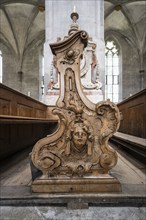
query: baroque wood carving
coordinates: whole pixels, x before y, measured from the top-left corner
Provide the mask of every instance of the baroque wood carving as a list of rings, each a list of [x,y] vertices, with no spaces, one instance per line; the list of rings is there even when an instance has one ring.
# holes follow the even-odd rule
[[[35,145],[32,151],[32,161],[35,167],[42,172],[42,176],[35,180],[32,187],[34,192],[69,192],[70,190],[50,189],[45,185],[45,190],[42,188],[35,188],[35,184],[43,185],[45,180],[68,180],[69,185],[76,184],[72,182],[79,179],[84,184],[82,181],[89,179],[95,180],[105,177],[109,172],[109,170],[115,166],[117,162],[117,153],[108,144],[109,138],[116,132],[119,127],[120,119],[120,115],[117,106],[113,103],[109,101],[104,101],[94,104],[87,99],[83,93],[80,80],[80,62],[82,58],[83,50],[86,46],[88,41],[88,34],[84,31],[77,31],[66,39],[50,45],[52,52],[56,57],[57,67],[60,74],[60,83],[61,87],[57,105],[54,109],[53,113],[58,115],[59,119],[59,126],[56,132],[38,141]],[[100,191],[100,189],[95,190],[93,191]],[[39,181],[39,183],[35,183],[35,181]],[[79,186],[79,191],[82,191]],[[105,189],[104,191],[110,191]]]

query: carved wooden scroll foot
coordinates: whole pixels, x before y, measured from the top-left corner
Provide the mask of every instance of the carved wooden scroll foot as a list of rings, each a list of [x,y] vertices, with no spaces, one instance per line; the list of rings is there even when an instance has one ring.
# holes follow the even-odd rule
[[[109,175],[109,170],[115,166],[117,162],[117,154],[108,144],[108,140],[118,129],[120,121],[120,115],[118,109],[115,104],[109,101],[103,101],[96,104],[91,103],[84,95],[82,91],[82,87],[80,81],[80,61],[84,47],[87,45],[88,35],[85,31],[78,31],[66,40],[50,45],[53,53],[56,57],[58,70],[60,73],[60,84],[61,86],[60,95],[53,113],[58,115],[59,119],[59,126],[56,132],[38,141],[35,145],[32,152],[32,161],[35,167],[36,168],[41,171],[42,175],[35,179],[32,184],[32,191],[35,192],[85,192],[117,192],[121,191],[121,187],[119,181],[115,178]]]

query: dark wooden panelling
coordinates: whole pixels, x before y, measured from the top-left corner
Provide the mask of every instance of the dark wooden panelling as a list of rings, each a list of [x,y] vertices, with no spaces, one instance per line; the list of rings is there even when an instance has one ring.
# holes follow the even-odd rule
[[[57,129],[57,122],[48,122],[48,124],[41,122],[43,123],[31,123],[31,122],[28,124],[19,123],[9,124],[0,124],[0,160],[2,160],[7,157],[15,153],[24,149],[25,148],[32,146],[40,139],[51,133],[55,130]]]
[[[45,118],[46,116],[46,112],[45,112],[41,109],[36,109],[36,118]]]
[[[28,106],[23,104],[19,104],[18,102],[17,107],[17,114],[18,116],[27,117],[33,117],[34,116],[33,113],[33,107]]]
[[[0,115],[9,115],[11,111],[11,105],[10,100],[5,99],[1,98],[0,99]]]
[[[139,137],[144,138],[146,138],[146,89],[144,89],[144,90],[132,96],[118,104],[118,107],[123,116],[123,121],[122,119],[121,124],[119,130],[121,132]]]
[[[23,149],[33,145],[40,139],[53,132],[57,127],[58,121],[51,118],[50,113],[52,108],[51,108],[44,104],[27,96],[16,91],[0,83],[0,160],[1,160]]]
[[[19,116],[25,117],[42,118],[46,118],[47,116],[48,106],[19,92],[12,89],[0,83],[0,115],[4,115]]]

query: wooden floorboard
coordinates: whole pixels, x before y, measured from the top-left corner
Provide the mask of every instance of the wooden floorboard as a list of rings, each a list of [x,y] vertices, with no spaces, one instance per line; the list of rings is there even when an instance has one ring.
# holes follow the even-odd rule
[[[44,203],[44,199],[48,199],[49,204],[51,201],[57,203],[57,201],[60,203],[69,199],[75,198],[78,199],[80,198],[91,203],[110,202],[114,201],[116,203],[122,204],[124,200],[124,202],[133,202],[133,204],[137,204],[132,201],[136,202],[140,201],[140,205],[142,205],[144,200],[146,204],[146,176],[145,172],[146,168],[142,163],[136,166],[130,161],[122,155],[118,153],[119,158],[116,166],[111,171],[111,175],[112,175],[118,178],[122,186],[122,193],[100,193],[96,194],[96,193],[92,194],[92,193],[88,194],[84,193],[85,194],[41,194],[35,193],[37,194],[31,192],[31,172],[29,162],[29,151],[27,155],[25,151],[24,158],[16,163],[13,161],[12,165],[7,169],[5,171],[3,166],[1,172],[1,203],[4,204],[8,203],[9,204],[13,203],[15,200],[15,204],[20,202],[21,203],[25,201],[31,204],[31,200],[36,203],[39,200],[39,204]]]

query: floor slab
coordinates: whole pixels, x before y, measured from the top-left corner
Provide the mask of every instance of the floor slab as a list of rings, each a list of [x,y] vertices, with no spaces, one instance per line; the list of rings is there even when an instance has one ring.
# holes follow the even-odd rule
[[[26,207],[11,207],[7,206],[9,207],[1,207],[1,219],[4,220],[102,220],[145,220],[146,213],[146,209],[143,207],[109,207],[89,207],[89,209],[83,209],[73,210],[62,207],[30,207],[32,206]]]

